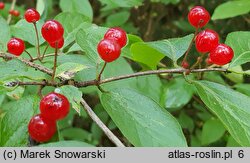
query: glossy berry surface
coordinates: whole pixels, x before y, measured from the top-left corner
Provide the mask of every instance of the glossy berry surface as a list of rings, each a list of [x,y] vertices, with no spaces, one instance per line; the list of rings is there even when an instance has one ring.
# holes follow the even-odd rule
[[[114,27],[116,28],[110,28],[106,33],[105,32],[104,39],[112,39],[116,40],[118,44],[119,44],[121,48],[125,46],[127,43],[127,39],[126,32],[122,29],[118,27]]]
[[[47,118],[53,120],[58,120],[62,119],[67,116],[68,112],[69,114],[70,104],[68,100],[64,95],[56,93],[53,92],[45,96],[40,102],[40,110],[42,115]]]
[[[197,28],[200,28],[204,26],[208,23],[210,19],[210,15],[208,11],[204,8],[200,6],[196,6],[192,8],[189,12],[188,17],[189,23],[193,26]]]
[[[224,44],[219,44],[215,49],[210,52],[210,56],[212,63],[219,65],[224,65],[230,62],[234,56],[234,52],[232,48]]]
[[[8,52],[14,55],[19,56],[24,52],[25,48],[25,46],[24,41],[18,38],[12,38],[7,44],[7,46]]]
[[[201,53],[204,53],[209,52],[218,46],[219,42],[219,36],[215,31],[208,29],[201,31],[196,37],[195,43],[197,51]]]
[[[50,140],[56,132],[56,122],[51,120],[47,119],[41,115],[40,114],[35,116],[30,120],[30,121],[28,125],[28,131],[31,138],[38,142],[45,142]]]
[[[57,47],[59,49],[63,47],[64,43],[64,38],[59,39],[61,40],[51,43],[49,43],[52,48],[56,48]]]
[[[46,22],[45,23],[42,27],[41,32],[43,37],[47,42],[52,43],[58,41],[62,38],[64,33],[64,29],[62,25],[59,22],[55,20],[50,20]]]
[[[189,63],[187,61],[183,61],[181,64],[182,67],[186,69],[190,68],[189,67]]]
[[[107,39],[103,39],[105,40],[101,40],[97,47],[97,50],[101,58],[106,62],[111,62],[115,60],[120,57],[121,52],[121,48],[119,44],[114,40],[112,39],[113,40]]]
[[[33,9],[30,9],[26,10],[26,11],[24,15],[26,21],[30,23],[34,23],[38,21],[40,19],[40,15],[38,11],[32,8]]]
[[[0,10],[4,9],[5,5],[3,2],[0,2]]]

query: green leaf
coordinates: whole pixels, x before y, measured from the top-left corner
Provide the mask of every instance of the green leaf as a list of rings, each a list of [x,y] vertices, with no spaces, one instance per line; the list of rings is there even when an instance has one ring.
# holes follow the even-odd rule
[[[117,0],[113,1],[115,0],[103,0],[99,1],[101,2],[103,6],[106,6],[102,9],[105,10],[110,10],[121,7],[122,8],[129,8],[142,5],[143,4],[143,0]]]
[[[25,88],[24,90],[24,87],[17,87],[17,88],[10,92],[7,92],[6,95],[10,98],[15,100],[19,100],[22,96],[24,92]]]
[[[155,102],[149,98],[129,89],[116,89],[118,90],[108,93],[102,94],[101,98],[101,102],[105,109],[111,117],[117,126],[126,138],[135,146],[153,147],[166,146],[172,147],[174,146],[179,147],[183,147],[187,146],[185,138],[177,121],[173,116],[162,108]]]
[[[184,55],[185,51],[186,52],[193,37],[193,33],[189,35],[181,38],[175,38],[158,41],[150,42],[142,42],[136,43],[131,46],[131,52],[133,55],[133,59],[148,66],[148,67],[152,69],[156,69],[157,64],[159,63],[162,58],[163,60],[164,56],[166,56],[170,58],[175,64],[179,58]]]
[[[187,83],[183,78],[176,78],[167,84],[165,89],[164,91],[163,98],[165,107],[170,111],[173,111],[184,106],[185,105],[190,101],[193,95],[195,89],[194,88],[191,84]]]
[[[16,59],[13,59],[13,60],[6,62],[0,62],[0,75],[1,73],[0,79],[0,83],[4,83],[4,81],[19,78],[25,78],[37,80],[41,79],[45,79],[46,78],[45,74],[39,71],[37,71],[31,68],[28,68],[25,64],[20,61]],[[6,73],[7,72],[9,73]]]
[[[39,147],[95,147],[92,145],[84,142],[78,141],[58,141],[60,142],[56,142],[44,144],[39,145]]]
[[[130,14],[130,12],[126,11],[120,11],[122,12],[118,12],[111,15],[107,18],[106,22],[106,26],[110,27],[119,26],[123,25],[129,18]]]
[[[76,12],[80,13],[89,18],[89,20],[92,20],[93,18],[93,11],[91,6],[88,0],[60,0],[60,4],[59,4],[61,9],[62,9],[63,12]]]
[[[88,67],[82,64],[75,63],[71,62],[66,62],[68,63],[65,63],[57,67],[56,75],[54,76],[58,77],[62,77],[68,79],[70,79],[74,77],[76,73],[84,69],[87,69]]]
[[[79,29],[82,28],[86,28],[92,25],[90,24],[91,20],[87,17],[81,14],[77,13],[65,12],[63,12],[61,13],[55,17],[55,20],[58,20],[63,25],[64,29],[64,47],[68,46],[71,43],[75,40],[75,36]]]
[[[229,136],[227,144],[227,147],[241,147],[241,145],[240,144],[236,142],[232,136]]]
[[[215,119],[211,119],[207,121],[206,121],[203,126],[202,131],[201,139],[202,143],[202,145],[207,145],[215,142],[219,140],[224,134],[226,130],[225,129],[223,125],[220,121],[221,120]]]
[[[95,26],[97,25],[92,25],[91,27],[87,28],[83,28],[78,31],[76,35],[76,41],[77,43],[87,55],[87,56],[95,62],[97,62],[97,60],[101,60],[99,58],[99,55],[97,51],[97,46],[100,41],[101,40],[102,40],[104,35],[107,30],[107,28],[101,27]],[[103,62],[102,59],[101,61]]]
[[[162,92],[163,85],[159,77],[155,75],[150,75],[152,76],[141,76],[137,78],[136,85],[136,90],[137,90],[143,94],[151,98],[157,102],[159,103],[160,101],[161,96]]]
[[[67,139],[65,140],[71,140],[86,141],[90,142],[92,139],[92,134],[87,131],[80,128],[74,128],[70,127],[72,128],[68,128],[61,131],[61,135],[65,138]]]
[[[1,134],[0,146],[11,147],[27,146],[28,142],[28,129],[27,127],[30,120],[32,116],[33,116],[37,113],[39,101],[39,97],[35,96],[27,96],[17,101],[11,102],[4,106],[6,113],[2,120],[1,121],[1,130],[0,134]]]
[[[104,72],[103,73],[103,78],[108,78],[116,76],[124,75],[128,74],[132,74],[134,72],[130,65],[125,59],[121,57],[114,62],[112,62],[108,64],[107,65]],[[105,90],[112,90],[116,88],[120,88],[121,86],[124,88],[130,88],[135,86],[136,80],[135,78],[131,78],[129,79],[122,80],[118,81],[115,81],[111,83],[107,83],[102,85]],[[123,67],[121,68],[113,68],[115,67]],[[100,66],[99,66],[100,68],[102,67]],[[100,73],[100,70],[99,71]]]
[[[223,74],[225,77],[229,79],[235,83],[242,83],[244,80],[243,74],[237,73],[229,73],[227,74]],[[234,67],[228,68],[229,71],[236,72],[243,72],[243,70],[241,66],[236,66]],[[226,65],[222,67],[226,68],[229,67],[227,66],[229,65]]]
[[[250,62],[250,32],[244,31],[240,31],[242,32],[233,32],[229,34],[228,35],[225,43],[232,47],[232,48],[234,51],[234,57],[231,63],[230,62],[230,67],[234,67],[245,63],[248,62]]]
[[[209,109],[216,115],[236,141],[243,146],[250,146],[250,107],[249,109],[250,103],[250,97],[244,95],[238,92],[228,88],[225,86],[219,84],[206,81],[195,81],[193,82],[197,89],[197,91],[202,100]]]
[[[9,41],[11,36],[10,34],[10,30],[9,26],[4,18],[0,17],[0,25],[1,29],[0,36],[1,40],[0,41],[0,49],[1,51],[5,51],[7,50],[7,46],[6,45],[8,41]]]
[[[32,23],[28,23],[25,19],[21,19],[21,20],[17,22],[14,26],[11,26],[11,31],[12,35],[18,38],[20,38],[26,41],[35,46],[37,41],[36,40],[36,35],[35,31],[34,26]],[[45,42],[41,34],[41,29],[44,22],[41,20],[36,23],[38,29],[40,45]]]
[[[183,111],[182,111],[179,116],[178,119],[179,122],[182,127],[183,128],[188,129],[190,133],[192,133],[194,129],[195,126],[194,123],[193,119],[189,116]]]
[[[133,59],[133,57],[130,51],[130,49],[131,45],[137,42],[143,42],[143,40],[139,37],[135,35],[129,34],[127,35],[128,39],[128,42],[126,46],[122,49],[122,56],[126,57],[130,59]]]
[[[138,42],[131,45],[130,51],[133,57],[132,59],[147,66],[151,69],[155,69],[157,68],[157,64],[164,58],[164,55],[157,50],[151,47],[146,43],[142,42]]]
[[[220,19],[224,19],[233,17],[249,13],[250,9],[250,1],[248,0],[235,0],[233,1],[229,1],[222,4],[217,7],[214,12],[212,16],[212,20]]]
[[[241,83],[234,85],[234,88],[236,88],[236,90],[250,97],[250,84],[246,84]]]
[[[170,3],[175,4],[179,3],[181,1],[179,0],[151,0],[151,2],[160,2],[165,4],[166,5]]]
[[[62,94],[66,96],[71,104],[72,108],[75,109],[80,115],[80,109],[81,107],[80,102],[82,97],[82,93],[83,92],[79,91],[79,89],[73,86],[67,85],[68,86],[63,86],[58,89],[58,91]]]

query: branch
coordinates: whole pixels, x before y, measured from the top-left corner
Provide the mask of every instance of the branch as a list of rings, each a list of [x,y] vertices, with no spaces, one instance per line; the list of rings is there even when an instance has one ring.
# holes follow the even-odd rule
[[[48,81],[36,82],[12,82],[8,85],[13,86],[15,86],[20,85],[18,86],[32,85],[49,86],[53,86],[55,87],[65,85],[74,85],[74,86],[79,88],[81,87],[85,87],[89,86],[98,85],[115,81],[120,80],[136,77],[140,76],[144,76],[157,74],[172,73],[177,73],[181,74],[187,72],[193,73],[204,72],[209,72],[213,71],[222,72],[231,72],[231,71],[224,68],[208,68],[204,69],[195,69],[191,70],[185,69],[174,69],[160,70],[156,70],[140,72],[135,73],[131,74],[114,77],[109,78],[105,79],[99,81],[95,79],[95,80],[84,81],[82,82],[67,80],[63,80],[60,82],[52,82]]]
[[[125,147],[125,145],[112,133],[109,129],[99,118],[94,112],[91,108],[86,102],[83,98],[81,101],[81,104],[84,108],[88,114],[92,119],[102,130],[109,139],[118,147]]]
[[[8,54],[1,52],[0,53],[0,57],[6,59],[17,59],[19,60],[28,66],[29,66],[47,74],[51,76],[52,76],[53,72],[50,68],[49,70],[48,68],[38,64],[34,63],[22,58],[9,54]],[[66,80],[66,79],[62,77],[58,77],[58,79],[62,81]]]
[[[195,69],[191,70],[180,68],[182,69],[175,69],[157,70],[147,71],[134,73],[132,74],[125,75],[114,77],[109,78],[101,80],[100,79],[99,84],[109,83],[110,82],[120,80],[131,78],[141,76],[151,75],[156,74],[173,73],[178,73],[180,74],[186,72],[194,73],[201,72],[217,71],[220,72],[230,72],[229,70],[222,68],[215,68],[199,69]],[[92,81],[76,82],[75,85],[77,87],[86,87],[91,85],[95,85],[98,84],[98,81],[96,80],[90,80]]]

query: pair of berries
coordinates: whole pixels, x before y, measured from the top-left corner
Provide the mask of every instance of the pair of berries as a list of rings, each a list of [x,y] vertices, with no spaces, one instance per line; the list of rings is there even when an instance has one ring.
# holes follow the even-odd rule
[[[23,53],[25,49],[25,45],[24,41],[18,38],[12,38],[7,44],[7,48],[9,52],[10,53],[14,55],[19,56]],[[32,23],[36,23],[40,18],[40,14],[34,9],[29,9],[25,12],[24,16],[27,22]]]
[[[46,24],[43,25],[41,30],[43,38],[49,43],[52,48],[62,48],[64,44],[64,37],[63,39],[64,30],[63,26],[57,21],[55,20],[51,20],[44,23]],[[24,16],[27,22],[36,24],[35,23],[40,20],[40,15],[38,11],[34,9],[29,9],[25,12]]]
[[[62,48],[64,44],[64,37],[63,39],[64,30],[61,24],[58,22],[54,20],[50,20],[45,23],[42,28],[42,34],[45,40],[49,43],[52,48]],[[12,38],[7,44],[8,52],[14,55],[19,56],[24,52],[25,48],[25,46],[24,41],[18,38]],[[29,23],[34,23],[32,24],[36,25],[36,22],[40,20],[40,15],[38,11],[34,9],[27,9],[24,15],[25,20]]]
[[[232,59],[234,55],[232,48],[227,45],[219,43],[219,36],[215,31],[208,29],[202,31],[196,36],[195,41],[196,48],[198,52],[203,53],[210,53],[207,61],[211,64],[211,62],[218,65],[224,65],[230,62]],[[197,28],[199,28],[203,27],[208,23],[210,19],[210,15],[208,11],[204,8],[200,6],[195,6],[195,7],[191,9],[188,15],[188,19],[191,25]]]
[[[40,101],[40,110],[41,114],[39,114],[33,117],[30,121],[28,127],[28,131],[31,138],[38,142],[45,142],[50,140],[56,132],[56,121],[64,118],[68,115],[70,107],[70,104],[68,100],[64,95],[56,93],[51,93],[47,95]]]
[[[47,41],[52,48],[57,48],[59,49],[63,47],[64,43],[64,37],[63,39],[64,29],[63,27],[58,21],[54,20],[50,20],[46,22],[45,23],[42,27],[42,30],[41,30],[43,38]]]
[[[20,12],[17,10],[9,10],[9,14],[15,16],[15,17],[19,17],[20,16]]]
[[[121,52],[121,48],[122,48],[126,45],[127,41],[127,39],[126,32],[122,29],[117,27],[115,28],[111,28],[105,33],[103,41],[102,39],[97,46],[97,50],[101,58],[106,62],[111,62],[115,60],[120,57]]]
[[[9,14],[10,14],[16,17],[20,16],[20,12],[17,10],[9,10]],[[0,3],[0,10],[3,10],[5,7],[5,3],[1,2]]]

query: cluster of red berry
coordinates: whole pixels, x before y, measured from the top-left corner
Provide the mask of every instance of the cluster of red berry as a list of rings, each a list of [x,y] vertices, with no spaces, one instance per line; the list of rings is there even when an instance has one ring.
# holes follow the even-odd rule
[[[207,59],[207,63],[211,64],[224,65],[230,62],[232,59],[234,55],[232,48],[227,45],[219,43],[219,35],[214,31],[210,29],[206,29],[198,33],[195,39],[195,43],[197,51],[204,54],[209,52],[209,55]],[[200,6],[194,6],[190,11],[188,15],[188,19],[191,25],[198,29],[203,27],[208,23],[210,19],[210,15],[208,11],[204,8]]]
[[[17,10],[11,10],[13,9],[9,10],[9,14],[15,16],[15,17],[19,17],[20,16],[20,12]],[[0,10],[3,10],[5,8],[5,4],[2,2],[0,2]]]
[[[56,121],[64,118],[68,115],[70,107],[70,104],[68,100],[64,95],[56,93],[53,92],[45,96],[40,102],[40,111],[41,113],[33,117],[30,121],[28,127],[28,131],[30,135],[31,138],[38,142],[45,142],[51,139],[56,132]]]
[[[58,21],[54,20],[50,20],[46,22],[45,23],[42,27],[41,32],[43,37],[49,44],[52,48],[57,48],[59,49],[63,47],[64,43],[64,37],[63,39],[64,29],[63,27]],[[19,56],[24,52],[25,48],[25,44],[23,40],[19,38],[12,38],[7,44],[8,52],[14,55]],[[40,15],[38,11],[34,9],[27,9],[24,15],[25,20],[29,23],[34,23],[32,24],[36,25],[36,22],[40,20]]]
[[[121,48],[123,48],[127,43],[127,38],[126,33],[123,29],[116,27],[115,28],[111,28],[105,33],[103,41],[102,39],[97,46],[97,50],[101,58],[106,62],[111,62],[115,60],[120,57],[121,52]]]

